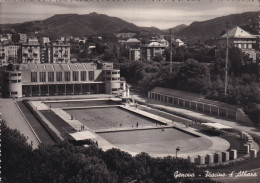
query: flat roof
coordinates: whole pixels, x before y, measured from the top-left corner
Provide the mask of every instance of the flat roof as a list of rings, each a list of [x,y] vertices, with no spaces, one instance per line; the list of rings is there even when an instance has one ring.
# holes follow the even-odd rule
[[[228,108],[237,109],[238,107],[234,105],[232,105],[225,103],[217,101],[206,99],[205,98],[206,96],[204,95],[192,93],[184,91],[177,90],[166,88],[159,87],[156,87],[150,91],[152,92],[159,93],[171,96],[173,96],[184,99],[188,100],[193,101],[199,102],[212,105],[225,107]]]
[[[20,70],[25,71],[27,70],[32,71],[54,71],[52,70],[59,71],[72,71],[89,70],[97,70],[98,68],[97,64],[92,62],[93,63],[45,63],[43,64],[33,63],[19,64],[19,66]]]
[[[80,132],[70,133],[71,138],[72,137],[77,141],[85,140],[90,139],[95,139],[96,137],[94,134],[88,131],[82,131]]]
[[[221,130],[219,129],[231,129],[233,128],[222,124],[216,123],[202,123],[202,125],[213,128]]]

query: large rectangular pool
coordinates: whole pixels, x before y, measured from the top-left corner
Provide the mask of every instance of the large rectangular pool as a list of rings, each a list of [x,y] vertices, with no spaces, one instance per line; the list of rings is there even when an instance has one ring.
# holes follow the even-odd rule
[[[66,112],[72,115],[74,119],[81,121],[84,124],[90,128],[95,130],[99,129],[103,129],[121,127],[136,127],[137,122],[140,129],[142,126],[155,125],[155,121],[131,112],[125,110],[118,107],[110,107],[108,108],[102,108],[80,109],[74,109],[66,110]]]

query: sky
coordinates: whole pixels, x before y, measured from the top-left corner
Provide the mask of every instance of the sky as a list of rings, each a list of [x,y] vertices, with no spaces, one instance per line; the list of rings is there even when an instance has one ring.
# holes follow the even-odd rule
[[[260,11],[260,0],[85,0],[85,2],[73,0],[59,0],[62,2],[53,2],[57,0],[40,0],[44,2],[34,2],[27,0],[19,1],[17,2],[0,2],[0,24],[7,23],[21,23],[26,21],[41,20],[48,18],[56,14],[67,14],[71,13],[76,14],[88,14],[94,12],[120,18],[131,23],[133,23],[139,26],[149,27],[153,26],[162,29],[172,28],[173,27],[180,24],[184,24],[188,25],[195,21],[203,21],[222,16],[251,11]]]

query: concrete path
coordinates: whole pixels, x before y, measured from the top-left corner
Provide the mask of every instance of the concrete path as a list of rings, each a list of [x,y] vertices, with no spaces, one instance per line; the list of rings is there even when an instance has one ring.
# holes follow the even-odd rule
[[[168,104],[163,103],[153,100],[151,100],[147,98],[143,98],[137,95],[132,95],[132,98],[138,102],[146,103],[153,107],[159,109],[163,109],[172,112],[176,114],[180,114],[180,115],[189,117],[194,118],[198,118],[207,121],[215,122],[218,123],[232,127],[241,131],[243,131],[260,136],[260,127],[252,126],[249,124],[242,124],[238,122],[232,121],[231,121],[224,119],[217,118],[213,116],[208,116],[208,115],[185,109],[167,105]]]
[[[175,125],[161,126],[156,126],[146,125],[148,126],[144,126],[140,127],[141,128],[135,126],[131,127],[132,126],[127,127],[123,127],[111,128],[105,129],[95,130],[95,133],[100,133],[115,132],[130,131],[144,130],[157,129],[171,128],[175,127]]]
[[[96,101],[101,101],[108,100],[117,101],[121,101],[121,99],[119,98],[115,98],[107,97],[105,98],[89,98],[83,99],[85,98],[79,99],[74,99],[58,100],[54,100],[56,99],[52,100],[48,101],[49,100],[42,101],[45,103],[56,103],[71,102],[81,102]]]
[[[33,148],[37,148],[39,144],[39,142],[23,116],[17,107],[14,100],[10,99],[5,99],[1,98],[0,101],[0,110],[2,114],[2,118],[6,121],[8,127],[13,128],[11,129],[16,129],[26,136],[28,138],[27,142],[30,143],[32,142],[33,146]]]
[[[74,100],[83,99],[92,99],[96,98],[94,99],[101,98],[114,98],[114,96],[113,95],[105,94],[93,94],[89,95],[66,95],[50,96],[40,96],[28,97],[24,97],[18,100],[26,99],[33,100],[40,100],[38,101],[45,100],[69,100],[76,99]]]
[[[36,106],[34,107],[38,110],[49,110],[49,107],[46,105],[41,101],[30,101],[30,103],[34,106]]]
[[[81,109],[87,109],[100,108],[104,108],[119,107],[123,105],[101,105],[99,106],[89,106],[75,107],[63,107],[60,109],[66,110]]]

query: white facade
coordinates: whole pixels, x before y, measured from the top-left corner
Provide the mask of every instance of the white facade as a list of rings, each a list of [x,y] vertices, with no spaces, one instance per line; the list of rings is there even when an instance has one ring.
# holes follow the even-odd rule
[[[130,49],[129,53],[130,51],[129,56],[130,58],[128,59],[133,60],[140,60],[140,48],[138,49]]]
[[[218,48],[226,48],[227,40],[227,34],[228,36],[228,46],[231,47],[238,47],[242,51],[247,54],[249,55],[249,57],[253,59],[254,62],[256,59],[256,52],[254,48],[257,42],[257,36],[252,35],[244,30],[237,26],[232,29],[228,31],[228,34],[226,33],[217,39],[217,44]]]
[[[51,63],[70,63],[70,46],[69,44],[57,43],[53,43],[51,47],[52,56],[51,59],[52,57]]]
[[[22,63],[40,63],[40,45],[33,45],[25,44],[23,45],[22,46],[21,51],[22,55],[21,57]]]

